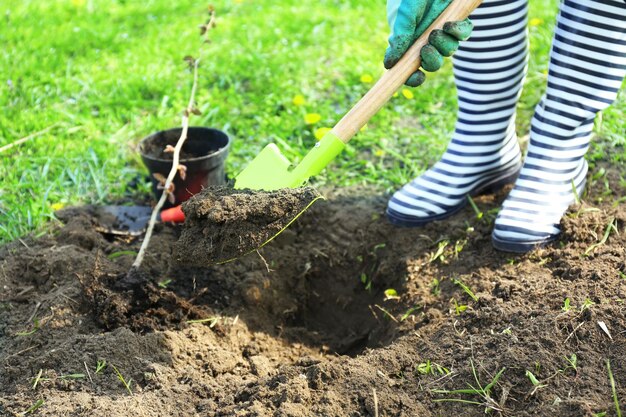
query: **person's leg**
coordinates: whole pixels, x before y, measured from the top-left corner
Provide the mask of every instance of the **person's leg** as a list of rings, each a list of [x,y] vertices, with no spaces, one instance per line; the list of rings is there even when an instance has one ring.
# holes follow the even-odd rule
[[[547,92],[537,107],[531,129],[531,139],[525,163],[514,188],[504,203],[495,225],[493,241],[495,247],[505,251],[524,252],[555,239],[560,231],[558,225],[567,208],[575,201],[574,185],[579,195],[584,189],[588,167],[584,157],[588,149],[596,114],[609,106],[616,98],[626,72],[626,2],[622,0],[565,0],[561,7],[551,53]]]
[[[459,100],[458,118],[454,135],[443,157],[430,169],[395,193],[388,204],[387,215],[392,223],[403,226],[417,226],[452,215],[467,203],[467,196],[514,181],[521,166],[521,155],[515,132],[515,111],[526,71],[528,54],[527,37],[527,0],[487,0],[470,16],[476,27],[470,39],[463,43],[453,59],[455,77]]]

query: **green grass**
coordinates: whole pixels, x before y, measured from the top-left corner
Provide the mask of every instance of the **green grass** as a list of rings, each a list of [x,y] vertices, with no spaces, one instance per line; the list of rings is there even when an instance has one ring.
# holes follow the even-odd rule
[[[104,202],[121,196],[148,193],[144,170],[133,148],[141,138],[157,130],[178,126],[190,86],[190,77],[181,58],[198,50],[198,24],[204,20],[206,1],[183,0],[48,0],[0,0],[0,42],[4,47],[0,54],[0,147],[57,123],[54,129],[0,155],[0,243],[34,231],[41,233],[58,205]],[[290,158],[298,159],[315,141],[314,128],[331,127],[371,85],[360,81],[362,75],[380,76],[387,34],[383,1],[354,0],[339,2],[332,0],[314,2],[258,0],[214,1],[219,18],[210,49],[211,59],[203,62],[198,102],[203,114],[191,122],[227,130],[235,140],[227,171],[234,174],[269,141],[277,142]],[[400,95],[376,116],[335,165],[316,179],[317,184],[371,184],[388,191],[424,170],[444,149],[453,128],[456,106],[450,63],[410,100]],[[526,135],[532,110],[544,90],[550,37],[558,0],[549,0],[550,6],[534,1],[532,16],[543,21],[531,28],[533,57],[526,90],[520,106],[519,134]],[[623,121],[626,105],[623,94],[618,104],[604,114],[597,130],[610,146],[624,143]],[[312,129],[304,124],[305,113],[319,113],[322,119]],[[296,107],[292,101],[295,95],[304,95],[307,104]],[[594,148],[591,159],[604,155],[604,147]],[[626,160],[624,152],[614,157],[618,161]],[[140,178],[138,187],[128,186]]]

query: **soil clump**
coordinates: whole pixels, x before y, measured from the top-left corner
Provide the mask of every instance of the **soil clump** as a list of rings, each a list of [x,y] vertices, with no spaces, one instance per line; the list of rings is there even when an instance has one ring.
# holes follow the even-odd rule
[[[315,201],[323,198],[316,190],[310,187],[272,191],[236,190],[229,187],[209,187],[183,204],[183,208],[186,218],[185,226],[176,248],[175,258],[181,263],[197,266],[208,266],[233,260],[261,247],[273,238],[292,222]]]

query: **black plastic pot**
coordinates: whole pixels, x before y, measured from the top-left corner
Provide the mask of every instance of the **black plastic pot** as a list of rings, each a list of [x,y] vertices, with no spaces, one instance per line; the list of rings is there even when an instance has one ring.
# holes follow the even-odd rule
[[[188,136],[182,148],[180,164],[187,166],[186,177],[184,181],[177,174],[174,184],[176,201],[174,205],[180,204],[210,185],[221,185],[226,183],[225,168],[225,161],[228,156],[231,142],[229,136],[220,130],[201,127],[189,127]],[[139,152],[144,163],[150,172],[152,181],[152,188],[156,198],[160,198],[162,190],[158,189],[159,181],[151,174],[158,173],[167,178],[172,165],[172,160],[163,157],[162,151],[168,144],[174,146],[180,137],[181,128],[176,128],[155,133],[143,139],[139,144]],[[165,207],[172,207],[169,201]]]

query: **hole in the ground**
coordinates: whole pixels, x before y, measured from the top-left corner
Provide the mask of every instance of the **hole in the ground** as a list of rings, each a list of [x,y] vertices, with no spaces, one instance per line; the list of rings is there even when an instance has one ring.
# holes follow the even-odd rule
[[[320,203],[268,246],[233,263],[205,268],[194,268],[171,264],[170,254],[179,234],[175,229],[164,228],[151,245],[153,256],[146,258],[145,271],[154,284],[147,290],[136,282],[125,283],[109,276],[99,281],[95,292],[86,285],[87,291],[101,323],[107,328],[126,326],[143,331],[187,325],[188,321],[212,317],[239,317],[251,331],[264,333],[272,337],[337,354],[356,355],[365,349],[383,346],[393,341],[398,335],[402,313],[410,308],[399,300],[388,301],[385,292],[390,289],[401,294],[407,277],[405,240],[415,242],[419,232],[405,232],[407,239],[388,239],[395,230],[380,218],[384,207],[384,199],[348,197],[334,200],[332,204]]]

